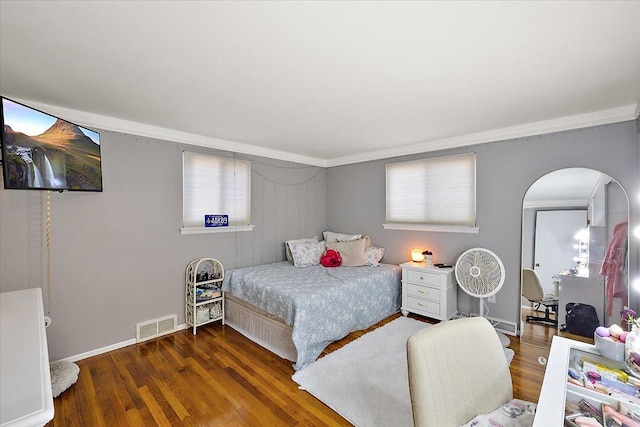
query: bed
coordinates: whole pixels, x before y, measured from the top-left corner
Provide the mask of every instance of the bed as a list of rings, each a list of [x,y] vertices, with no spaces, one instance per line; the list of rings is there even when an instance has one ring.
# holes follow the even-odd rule
[[[328,344],[344,337],[352,331],[365,329],[399,310],[401,302],[401,269],[395,265],[380,263],[376,267],[368,266],[351,267],[345,266],[330,268],[319,265],[300,268],[287,261],[229,270],[222,285],[225,295],[225,323],[259,344],[282,357],[294,362],[294,369],[298,370],[315,361]]]

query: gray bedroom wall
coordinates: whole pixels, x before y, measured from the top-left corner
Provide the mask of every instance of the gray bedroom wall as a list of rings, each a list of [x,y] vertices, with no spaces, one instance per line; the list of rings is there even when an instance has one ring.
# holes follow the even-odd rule
[[[54,322],[47,330],[51,360],[73,356],[110,346],[135,338],[135,323],[175,313],[179,324],[184,323],[184,270],[189,261],[198,257],[215,257],[227,268],[284,260],[284,240],[319,235],[326,227],[326,169],[250,156],[237,156],[252,161],[252,221],[256,228],[251,232],[181,235],[179,230],[182,225],[182,151],[186,149],[232,158],[232,153],[104,131],[101,131],[104,193],[51,192],[50,262],[51,280],[50,315]],[[46,192],[7,190],[0,189],[0,292],[42,287],[46,312],[49,306],[46,290]]]
[[[227,268],[283,260],[285,239],[318,235],[324,230],[371,234],[374,243],[388,249],[383,262],[404,263],[412,247],[429,247],[435,252],[435,261],[452,262],[468,247],[485,247],[494,250],[504,261],[508,277],[488,315],[515,322],[518,316],[522,202],[525,191],[538,177],[562,167],[583,166],[601,170],[619,181],[631,199],[631,219],[637,225],[639,217],[640,178],[638,174],[640,140],[632,122],[548,135],[325,169],[249,156],[239,156],[252,161],[252,219],[256,227],[253,232],[181,235],[181,153],[185,148],[230,157],[231,153],[105,131],[102,135],[104,193],[51,193],[51,291],[50,314],[54,323],[47,329],[51,360],[77,355],[130,340],[135,337],[135,323],[176,312],[179,324],[184,322],[184,269],[189,260],[206,255],[220,259]],[[477,220],[480,231],[478,235],[382,230],[385,219],[385,185],[384,166],[387,162],[468,152],[477,152]],[[42,287],[47,311],[46,272],[45,192],[0,189],[0,292]],[[639,261],[636,238],[631,240],[631,269],[636,272]],[[472,301],[460,295],[460,307],[468,311]]]
[[[373,244],[387,248],[383,262],[398,264],[409,260],[409,250],[414,247],[425,247],[431,249],[437,262],[454,263],[459,255],[469,248],[482,247],[492,250],[502,259],[506,270],[506,280],[502,289],[496,296],[497,304],[489,304],[489,316],[518,324],[520,296],[522,203],[525,192],[534,181],[548,172],[567,167],[587,167],[602,171],[617,180],[629,195],[632,222],[638,223],[640,207],[637,199],[640,189],[638,170],[640,138],[636,132],[635,122],[621,123],[527,138],[483,144],[461,148],[329,168],[327,172],[327,228],[337,232],[370,234]],[[477,225],[480,230],[478,234],[384,230],[381,225],[385,222],[385,163],[469,152],[475,152],[477,156]],[[477,303],[462,292],[458,292],[459,310],[478,312]],[[638,271],[638,239],[631,239],[631,272]]]
[[[532,269],[534,262],[535,225],[536,209],[529,208],[523,210],[522,231],[523,229],[522,244],[522,268],[527,268]]]

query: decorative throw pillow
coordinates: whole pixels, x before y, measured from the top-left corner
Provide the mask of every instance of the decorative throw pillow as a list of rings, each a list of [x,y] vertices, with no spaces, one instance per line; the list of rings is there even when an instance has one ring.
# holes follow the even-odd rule
[[[518,399],[513,399],[488,414],[478,415],[462,427],[496,426],[513,427],[517,427],[532,426],[535,414],[537,405],[529,402]],[[592,420],[595,418],[589,418]]]
[[[340,253],[342,260],[342,266],[360,266],[364,265],[366,261],[365,248],[365,239],[359,239],[355,241],[327,243],[326,245],[328,249],[333,249]]]
[[[340,241],[351,241],[362,238],[362,234],[356,234],[352,235],[340,233],[336,233],[328,231],[323,232],[324,239],[326,243],[332,243]]]
[[[314,236],[314,237],[298,239],[293,240],[289,240],[285,242],[286,257],[288,261],[293,262],[293,259],[289,245],[290,242],[318,242],[318,236]]]
[[[364,265],[375,267],[377,267],[385,252],[385,248],[378,247],[374,246],[371,246],[365,249],[366,260]]]
[[[320,259],[326,248],[324,242],[289,242],[289,247],[291,251],[294,266],[299,268],[317,265],[320,263]]]
[[[340,255],[337,251],[331,249],[327,249],[321,257],[320,264],[326,267],[337,267],[341,265],[342,259]]]

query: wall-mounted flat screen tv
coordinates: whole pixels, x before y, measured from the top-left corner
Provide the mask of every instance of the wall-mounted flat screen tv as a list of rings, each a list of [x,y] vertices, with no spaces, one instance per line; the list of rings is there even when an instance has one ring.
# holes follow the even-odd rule
[[[96,132],[42,112],[6,98],[2,97],[1,111],[2,129],[1,135],[3,180],[5,189],[67,190],[72,191],[102,191],[102,180],[100,135]]]

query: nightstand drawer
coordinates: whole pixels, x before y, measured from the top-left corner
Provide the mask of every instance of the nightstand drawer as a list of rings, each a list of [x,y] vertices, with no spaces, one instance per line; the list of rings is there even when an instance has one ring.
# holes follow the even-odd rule
[[[424,298],[429,300],[438,301],[440,300],[440,289],[424,286],[417,285],[412,283],[408,283],[407,286],[408,297],[415,297]]]
[[[438,317],[440,316],[440,303],[436,302],[413,297],[407,297],[407,308],[410,310],[415,310],[415,312],[431,315]]]
[[[431,274],[427,272],[421,271],[407,270],[407,281],[409,282],[435,286],[439,287],[440,285],[441,276],[437,274]]]

